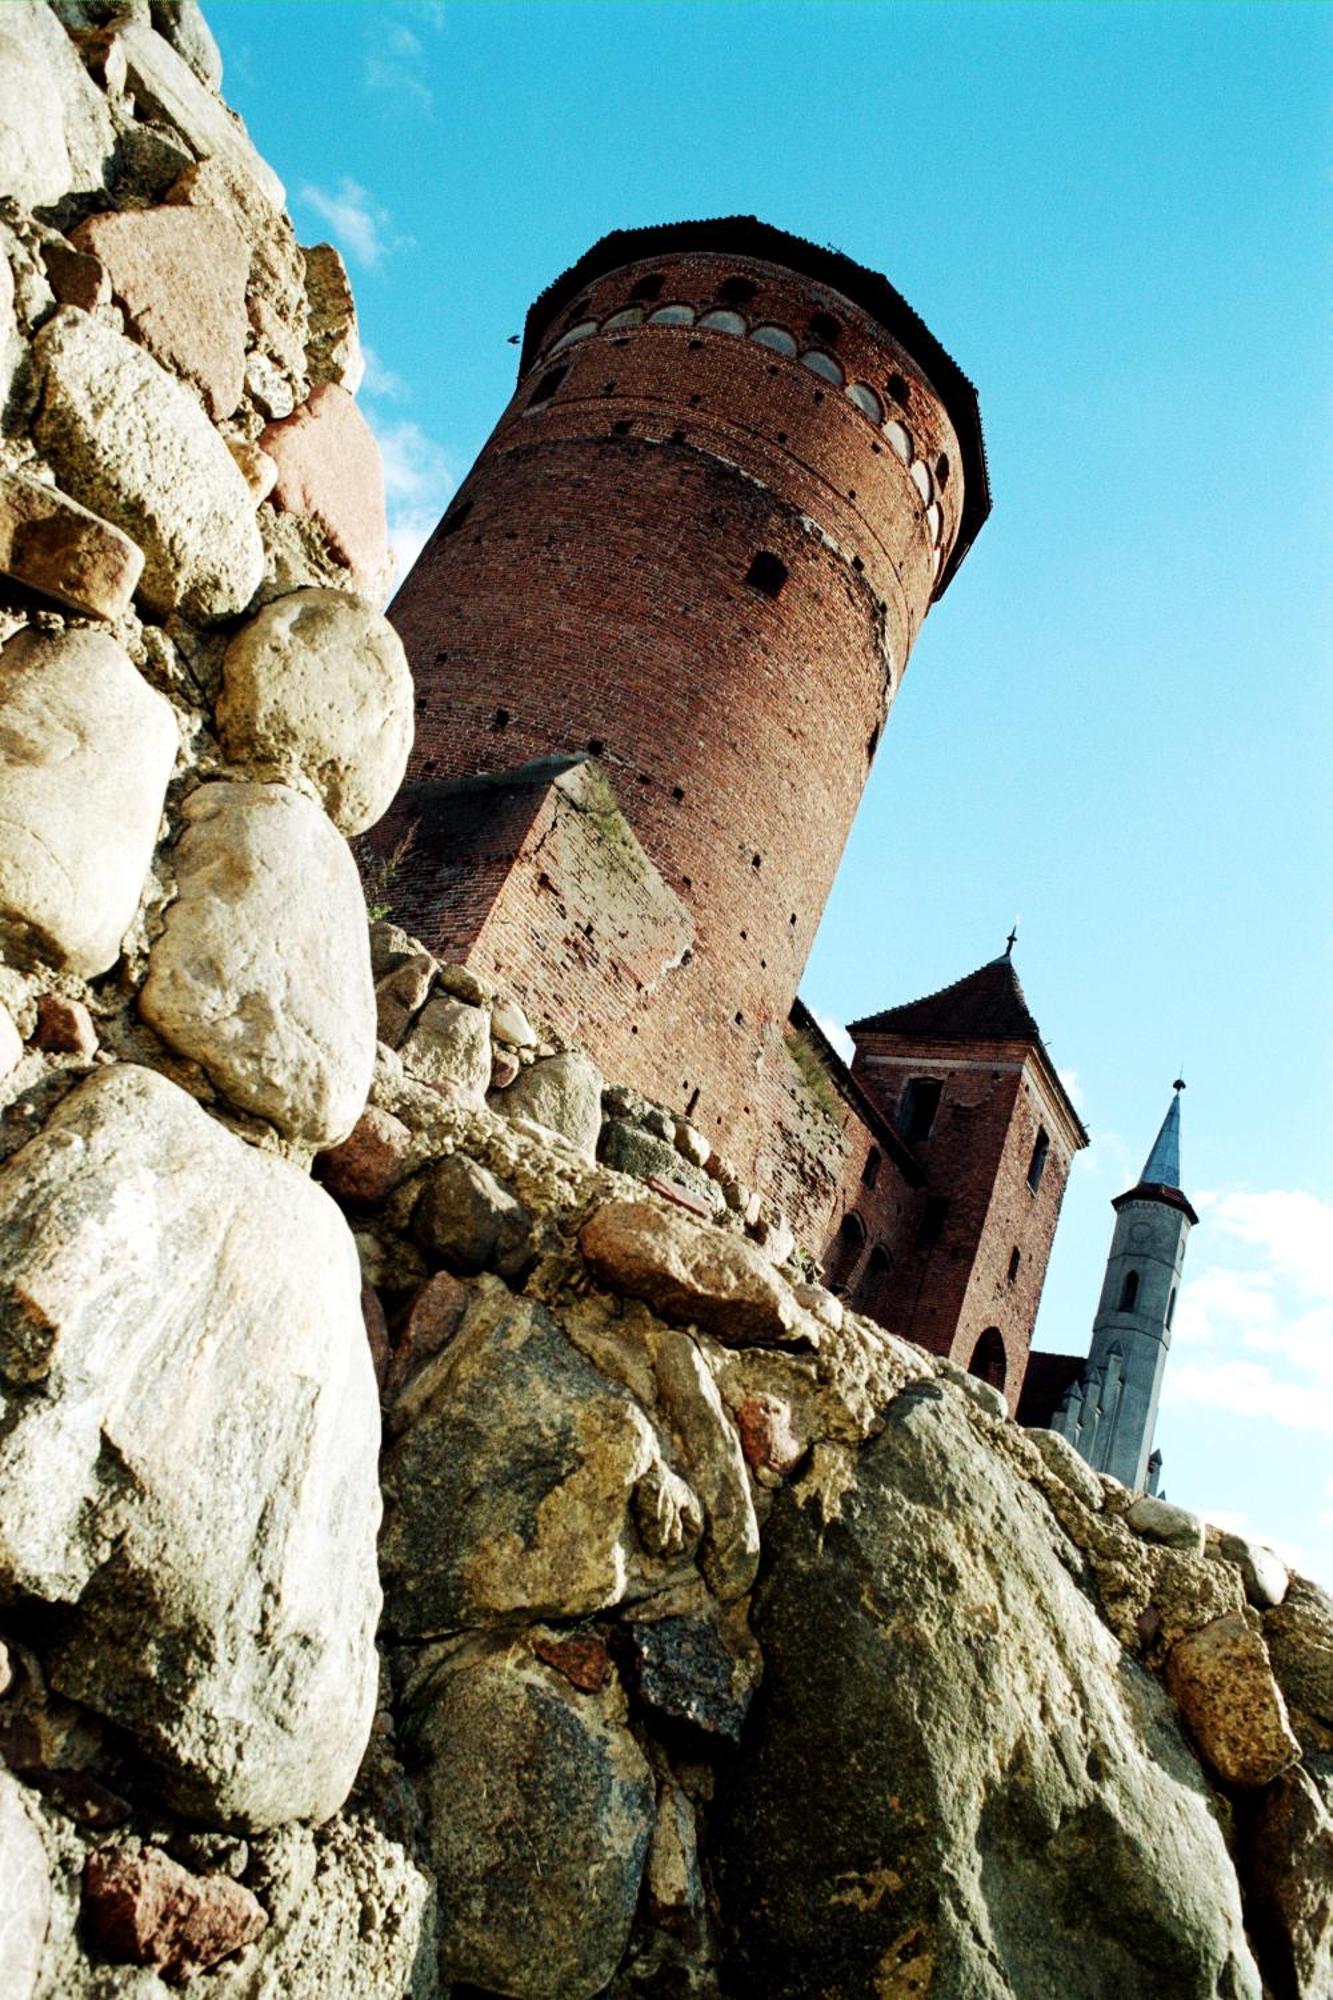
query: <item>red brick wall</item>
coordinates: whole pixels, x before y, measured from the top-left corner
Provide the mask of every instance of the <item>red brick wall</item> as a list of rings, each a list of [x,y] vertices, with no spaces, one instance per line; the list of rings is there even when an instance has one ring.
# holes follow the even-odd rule
[[[945,1085],[929,1137],[912,1145],[928,1178],[928,1194],[948,1199],[948,1213],[936,1239],[904,1241],[894,1330],[968,1367],[983,1331],[996,1326],[1005,1344],[1007,1392],[1013,1408],[1023,1377],[1052,1242],[1076,1139],[1031,1050],[1019,1042],[969,1047],[868,1033],[859,1044],[852,1071],[887,1115],[896,1116],[904,1085],[912,1076],[937,1076]],[[1036,1193],[1026,1183],[1034,1144],[1043,1124],[1051,1138],[1045,1169]],[[1012,1250],[1020,1252],[1017,1275],[1008,1277]]]
[[[606,1072],[681,1111],[696,1094],[692,1118],[749,1175],[785,1178],[771,1120],[792,1115],[784,1025],[894,690],[934,587],[933,517],[881,430],[834,385],[748,339],[708,330],[648,326],[598,333],[557,357],[569,370],[550,402],[528,407],[549,357],[539,357],[443,524],[407,581],[392,610],[418,678],[417,742],[409,779],[457,776],[595,748],[641,843],[694,922],[690,961],[630,1012],[607,1022],[592,1050]],[[819,343],[906,419],[929,467],[948,461],[940,505],[946,547],[961,503],[957,443],[941,408],[913,363],[839,295],[766,265],[699,256],[652,264],[666,274],[659,301],[713,305],[727,275],[747,274],[759,291],[742,310],[808,339],[812,312],[832,312],[839,331]],[[573,318],[623,307],[646,265],[610,275],[551,328],[553,343]],[[776,554],[790,573],[776,600],[744,582],[757,551]]]

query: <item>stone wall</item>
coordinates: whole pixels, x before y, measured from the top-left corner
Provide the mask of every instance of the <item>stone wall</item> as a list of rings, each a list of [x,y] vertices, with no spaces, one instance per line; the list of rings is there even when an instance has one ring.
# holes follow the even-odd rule
[[[532,2000],[684,1994],[1228,2000],[1329,1991],[1333,1774],[1333,1604],[1270,1554],[1092,1473],[1058,1436],[1013,1425],[1000,1395],[813,1284],[791,1231],[681,1115],[610,1080],[515,994],[367,914],[349,848],[389,801],[407,753],[411,690],[400,650],[374,606],[383,522],[367,518],[349,301],[332,253],[297,250],[274,181],[218,98],[218,56],[195,8],[63,4],[0,10],[0,90],[11,107],[1,267],[15,278],[3,436],[4,578],[0,586],[0,941],[0,1991],[19,2000],[148,2000],[201,1977],[222,2000],[438,2000],[451,1989]],[[230,375],[137,302],[185,290],[203,236],[241,248],[207,263],[208,283],[243,274],[244,321],[215,301],[188,331],[216,338]],[[355,474],[359,528],[337,499]]]

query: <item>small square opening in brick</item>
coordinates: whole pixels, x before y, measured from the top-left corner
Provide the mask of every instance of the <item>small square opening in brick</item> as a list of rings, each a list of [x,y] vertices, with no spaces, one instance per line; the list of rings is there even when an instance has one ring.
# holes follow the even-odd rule
[[[746,584],[768,598],[777,599],[787,580],[789,573],[787,566],[772,551],[760,550],[755,554],[745,577]]]

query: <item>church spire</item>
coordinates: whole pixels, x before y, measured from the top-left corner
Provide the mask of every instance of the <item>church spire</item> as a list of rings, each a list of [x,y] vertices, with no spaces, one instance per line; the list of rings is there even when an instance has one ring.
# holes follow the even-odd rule
[[[1180,1146],[1180,1093],[1186,1088],[1183,1079],[1177,1078],[1173,1086],[1173,1097],[1140,1177],[1140,1185],[1157,1185],[1181,1191]]]

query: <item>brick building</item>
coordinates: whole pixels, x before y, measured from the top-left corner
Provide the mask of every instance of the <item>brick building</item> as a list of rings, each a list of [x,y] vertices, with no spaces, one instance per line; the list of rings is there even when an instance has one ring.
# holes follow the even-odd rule
[[[744,217],[615,233],[599,242],[537,299],[527,318],[515,395],[392,606],[417,679],[417,744],[400,799],[373,839],[399,917],[435,951],[497,976],[620,1080],[688,1119],[785,1213],[837,1284],[887,1321],[1018,1391],[1070,1152],[1086,1138],[1050,1065],[1007,958],[935,998],[858,1024],[856,1061],[846,1066],[794,997],[870,766],[925,614],[951,581],[990,507],[976,391],[888,281],[846,258]]]

